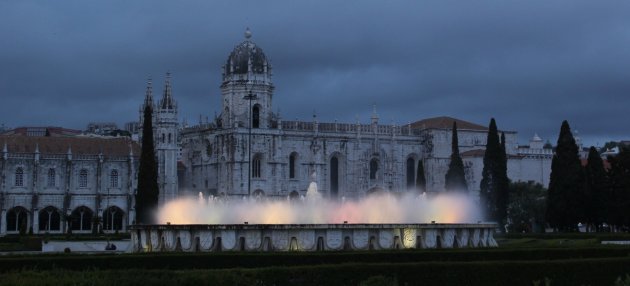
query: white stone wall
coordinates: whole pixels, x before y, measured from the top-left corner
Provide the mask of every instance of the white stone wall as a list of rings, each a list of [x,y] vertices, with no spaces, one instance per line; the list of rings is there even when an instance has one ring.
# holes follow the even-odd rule
[[[134,252],[168,252],[175,251],[198,252],[239,251],[345,251],[391,249],[461,248],[498,247],[493,235],[496,225],[492,224],[376,224],[364,225],[280,225],[269,226],[255,225],[230,225],[192,226],[188,225],[172,226],[136,226],[132,231],[132,247]]]
[[[364,195],[367,190],[377,187],[397,191],[406,191],[406,160],[411,157],[414,161],[414,182],[417,164],[423,153],[423,148],[417,137],[365,134],[357,138],[356,134],[342,133],[321,133],[273,129],[254,129],[252,133],[252,160],[258,156],[262,159],[261,178],[252,178],[252,192],[260,188],[266,195],[287,196],[292,190],[304,195],[312,177],[313,171],[317,174],[316,179],[320,192],[328,194],[330,187],[330,161],[334,155],[339,159],[339,197],[359,197]],[[184,185],[193,193],[210,189],[218,193],[224,192],[229,195],[247,195],[248,161],[248,128],[236,128],[228,130],[185,133],[183,145],[185,150],[184,162],[188,169],[186,175],[188,183]],[[375,179],[369,179],[369,161],[374,158],[379,161],[379,168]],[[289,178],[289,158],[291,154],[297,154],[295,178]],[[211,155],[206,153],[210,143]],[[206,189],[205,180],[209,181]]]
[[[28,213],[28,229],[32,227],[33,233],[39,233],[38,217],[39,211],[50,206],[54,207],[62,214],[68,215],[77,208],[83,206],[88,208],[96,215],[102,217],[103,211],[112,205],[120,208],[124,213],[124,230],[134,220],[133,203],[133,197],[136,186],[137,159],[133,157],[110,158],[103,156],[96,156],[77,155],[73,156],[54,154],[50,155],[5,153],[0,162],[0,173],[2,177],[2,183],[0,187],[0,235],[7,235],[7,212],[16,207],[24,207]],[[24,171],[24,183],[22,187],[15,186],[15,172],[18,167],[22,167]],[[79,174],[82,169],[87,170],[87,187],[79,187]],[[118,184],[116,188],[111,185],[111,170],[118,170]],[[48,185],[48,172],[51,168],[55,170],[55,181],[53,186]],[[60,230],[52,232],[62,233],[66,231],[67,225],[62,222]]]

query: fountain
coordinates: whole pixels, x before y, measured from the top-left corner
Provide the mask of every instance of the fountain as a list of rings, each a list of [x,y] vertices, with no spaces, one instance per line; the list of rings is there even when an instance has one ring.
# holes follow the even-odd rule
[[[311,175],[311,181],[307,190],[306,197],[307,202],[316,203],[321,199],[321,194],[318,192],[316,180],[316,174],[314,171]]]
[[[324,200],[318,190],[314,172],[306,194],[300,201],[248,199],[216,202],[212,195],[206,200],[200,191],[197,199],[180,199],[169,203],[158,211],[157,219],[164,224],[152,225],[136,225],[131,227],[132,241],[137,252],[176,251],[315,251],[426,248],[481,247],[497,247],[493,235],[496,223],[480,223],[480,216],[476,206],[466,195],[441,195],[429,199],[425,193],[416,196],[410,193],[399,198],[388,194],[370,196],[358,201],[342,198],[341,202]]]

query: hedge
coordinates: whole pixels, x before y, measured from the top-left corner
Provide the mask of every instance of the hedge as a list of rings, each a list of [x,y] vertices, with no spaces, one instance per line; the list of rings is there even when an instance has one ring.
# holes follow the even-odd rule
[[[400,251],[351,252],[287,253],[155,253],[141,254],[97,255],[67,255],[61,254],[51,255],[0,257],[0,272],[35,269],[39,270],[58,269],[77,270],[98,269],[203,269],[240,268],[254,268],[280,266],[316,265],[329,264],[356,263],[406,263],[448,261],[466,262],[475,261],[524,261],[599,258],[630,257],[630,248],[624,247],[597,247],[599,248],[535,249],[488,249]]]
[[[542,281],[546,278],[551,279],[551,286],[572,285],[613,285],[616,278],[624,275],[630,271],[630,257],[572,260],[536,261],[489,261],[467,262],[438,262],[350,264],[283,267],[272,267],[252,269],[177,270],[97,270],[75,271],[62,270],[48,271],[23,271],[3,274],[0,284],[11,285],[190,285],[357,285],[370,281],[393,282],[388,285],[532,285],[534,281]]]
[[[526,234],[518,233],[512,233],[502,234],[498,233],[494,235],[495,239],[499,239],[503,238],[510,239],[519,239],[523,238],[540,239],[596,239],[599,241],[606,241],[610,240],[614,241],[625,240],[630,240],[630,233],[612,233],[603,232],[599,233],[524,233]]]

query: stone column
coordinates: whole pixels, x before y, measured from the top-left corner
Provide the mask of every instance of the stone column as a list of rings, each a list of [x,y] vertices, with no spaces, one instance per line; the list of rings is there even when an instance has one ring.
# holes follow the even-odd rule
[[[4,209],[2,209],[0,216],[0,235],[6,235],[6,210]]]
[[[37,208],[33,208],[33,215],[32,213],[33,218],[33,222],[32,227],[34,235],[35,234],[37,234],[39,230],[39,212]]]

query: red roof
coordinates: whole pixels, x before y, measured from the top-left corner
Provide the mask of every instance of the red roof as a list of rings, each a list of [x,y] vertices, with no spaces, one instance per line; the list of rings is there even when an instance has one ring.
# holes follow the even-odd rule
[[[70,147],[72,154],[87,155],[95,155],[102,154],[106,156],[128,156],[131,148],[133,151],[134,156],[139,156],[141,148],[138,143],[127,137],[101,138],[102,137],[36,137],[16,135],[0,135],[0,143],[2,147],[6,144],[9,153],[34,153],[38,146],[40,154],[67,154]]]
[[[603,161],[604,169],[609,170],[611,169],[611,165],[609,161],[605,159],[601,160]],[[581,164],[584,168],[587,165],[588,161],[588,159],[581,159]]]
[[[485,150],[483,149],[473,149],[475,150],[471,150],[460,153],[460,156],[465,157],[483,157],[485,154]]]
[[[19,127],[5,132],[1,135],[12,135],[35,136],[54,136],[52,137],[61,136],[75,136],[81,134],[80,130],[69,129],[60,127],[46,126],[48,127]]]
[[[488,129],[487,127],[466,121],[450,117],[444,116],[440,116],[442,117],[437,117],[425,119],[411,123],[411,127],[414,129],[451,129],[453,125],[453,121],[457,123],[457,128],[464,130],[472,130],[487,131]]]

